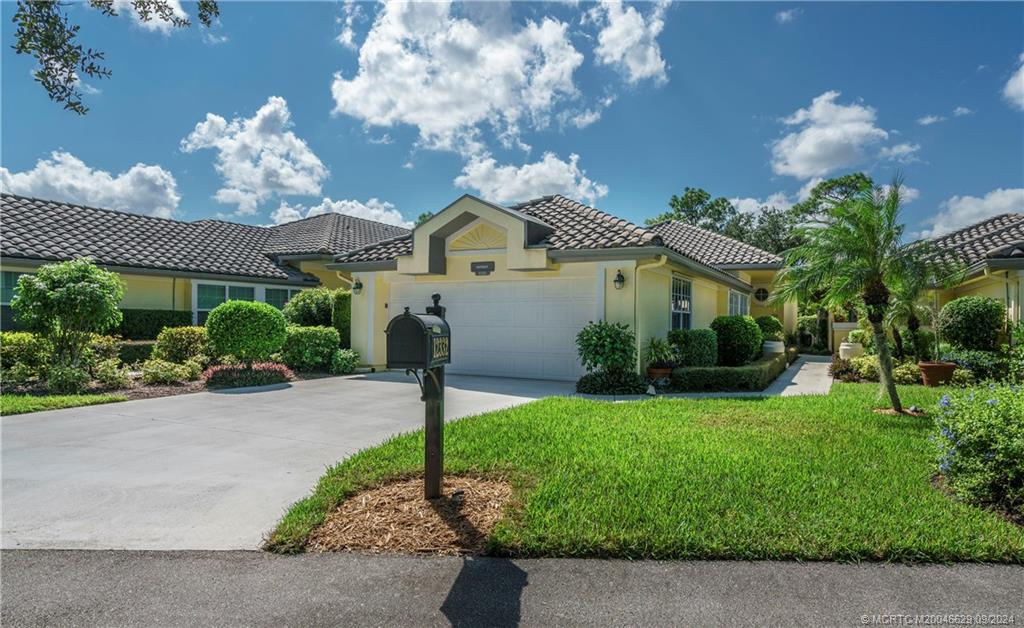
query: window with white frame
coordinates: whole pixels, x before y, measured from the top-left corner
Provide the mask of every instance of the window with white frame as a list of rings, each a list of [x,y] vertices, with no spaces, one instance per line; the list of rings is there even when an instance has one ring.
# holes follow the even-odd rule
[[[265,292],[265,302],[279,309],[283,309],[289,300],[302,290],[297,289],[277,288],[267,288]]]
[[[219,305],[230,300],[257,301],[257,287],[250,285],[239,285],[204,283],[196,283],[196,316],[197,324],[204,325],[210,311]]]
[[[2,271],[2,280],[0,280],[0,304],[8,306],[17,292],[17,284],[18,280],[24,273],[13,271]]]
[[[732,290],[729,290],[729,315],[749,315],[749,295]]]
[[[671,289],[671,329],[691,329],[692,302],[692,285],[690,281],[679,276],[673,275]]]

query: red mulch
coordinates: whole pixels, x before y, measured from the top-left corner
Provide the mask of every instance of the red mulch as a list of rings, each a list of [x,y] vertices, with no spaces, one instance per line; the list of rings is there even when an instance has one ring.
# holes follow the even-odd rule
[[[328,514],[323,524],[311,533],[309,545],[311,551],[345,551],[358,550],[379,553],[433,554],[452,555],[481,554],[486,550],[486,542],[495,525],[502,517],[512,494],[511,486],[504,481],[471,477],[445,476],[441,498],[427,501],[423,496],[423,480],[421,476],[391,482],[359,493],[347,499],[335,510]]]

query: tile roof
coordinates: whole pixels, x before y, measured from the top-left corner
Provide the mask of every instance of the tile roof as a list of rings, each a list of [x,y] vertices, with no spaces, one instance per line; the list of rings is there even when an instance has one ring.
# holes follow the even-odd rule
[[[717,267],[724,266],[759,265],[781,265],[782,259],[777,255],[745,243],[714,232],[677,221],[667,221],[649,227],[650,230],[660,235],[668,247],[687,254],[706,264]]]
[[[229,275],[298,282],[310,282],[316,279],[276,260],[275,256],[287,254],[316,254],[335,255],[355,246],[363,246],[377,238],[408,231],[400,228],[348,216],[325,215],[274,227],[255,226],[216,220],[188,222],[6,194],[0,196],[0,249],[4,257],[44,260],[60,260],[84,256],[92,257],[104,265]]]
[[[974,265],[987,259],[1014,258],[1024,257],[1024,213],[1006,213],[968,226],[959,230],[931,239],[931,243],[939,249],[941,257],[948,260],[959,260],[969,266]]]
[[[560,195],[543,197],[510,207],[515,211],[542,221],[554,228],[553,232],[538,244],[554,250],[581,250],[657,246],[664,246],[703,265],[713,268],[722,264],[777,263],[781,261],[777,256],[718,234],[676,223],[663,223],[650,228],[644,228]],[[397,256],[411,254],[413,238],[409,235],[382,242],[339,256],[336,261],[348,263],[389,261]]]

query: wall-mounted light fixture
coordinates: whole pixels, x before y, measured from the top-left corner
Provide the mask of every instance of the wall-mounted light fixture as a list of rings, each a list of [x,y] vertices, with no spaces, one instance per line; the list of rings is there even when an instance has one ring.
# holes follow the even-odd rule
[[[625,282],[625,278],[621,271],[622,270],[618,270],[614,278],[613,283],[615,289],[620,290],[624,287]]]
[[[356,279],[351,287],[351,292],[356,295],[361,294],[363,287],[362,280]]]

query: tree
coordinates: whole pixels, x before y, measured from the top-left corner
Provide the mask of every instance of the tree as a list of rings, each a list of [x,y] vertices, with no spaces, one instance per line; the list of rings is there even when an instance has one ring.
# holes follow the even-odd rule
[[[426,222],[433,217],[433,214],[429,212],[422,212],[417,218],[415,222],[415,226],[417,227]]]
[[[794,218],[801,219],[813,216],[836,204],[849,199],[864,190],[875,190],[873,179],[862,173],[858,172],[822,181],[813,187],[806,199],[793,205],[790,211]]]
[[[712,199],[711,195],[702,188],[685,187],[682,196],[673,195],[669,202],[670,211],[647,220],[646,224],[651,225],[668,221],[678,221],[691,225],[723,234],[731,222],[735,221],[739,214],[738,210],[728,199],[721,197]]]
[[[902,200],[902,182],[898,177],[887,190],[862,188],[850,197],[835,201],[826,198],[822,213],[810,218],[807,225],[798,229],[802,244],[786,251],[784,267],[777,275],[772,301],[778,303],[820,294],[824,307],[837,308],[857,300],[864,305],[872,329],[879,358],[881,381],[895,411],[902,412],[902,406],[892,375],[892,359],[885,327],[886,318],[892,306],[890,286],[899,286],[930,265],[921,245],[903,243],[904,226],[899,222]],[[942,274],[937,270],[925,272],[927,277]]]
[[[82,102],[81,85],[82,77],[97,78],[109,78],[113,73],[101,63],[106,59],[103,52],[82,46],[77,40],[79,25],[70,22],[66,13],[67,3],[56,0],[18,0],[17,9],[12,19],[17,25],[13,49],[19,54],[29,54],[37,60],[39,67],[33,75],[53,101],[63,104],[64,108],[83,116],[89,110]],[[130,5],[140,20],[146,22],[155,18],[179,28],[190,26],[190,21],[175,12],[175,6],[168,0],[129,0]],[[209,28],[220,13],[216,0],[199,0],[197,4],[198,20]],[[107,16],[116,16],[115,0],[88,0],[88,5]]]
[[[54,361],[59,365],[77,368],[93,334],[102,333],[120,324],[122,315],[118,305],[125,293],[119,277],[114,273],[97,267],[91,259],[81,258],[42,266],[34,274],[24,274],[18,279],[17,292],[11,303],[18,321],[28,329],[46,336],[52,343],[54,350]]]

